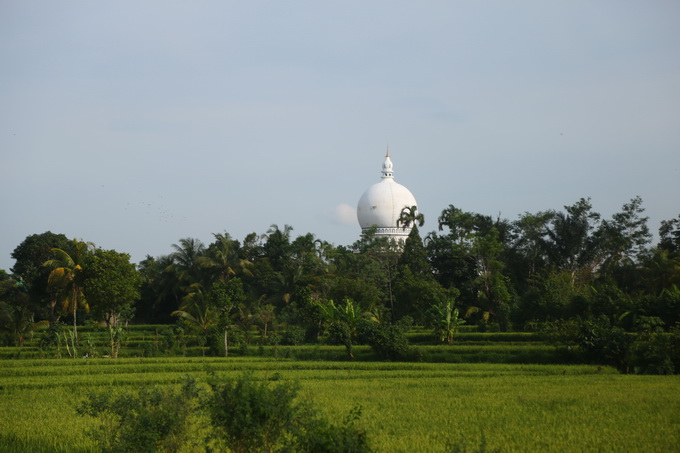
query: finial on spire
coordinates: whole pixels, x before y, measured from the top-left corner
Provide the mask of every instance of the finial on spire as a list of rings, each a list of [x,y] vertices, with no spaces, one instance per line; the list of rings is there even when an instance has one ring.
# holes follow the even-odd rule
[[[386,156],[384,157],[390,157],[389,152],[389,145],[387,145],[386,148]]]
[[[393,178],[393,165],[390,159],[389,153],[388,149],[385,158],[385,160],[382,166],[382,179],[391,178],[389,179]]]

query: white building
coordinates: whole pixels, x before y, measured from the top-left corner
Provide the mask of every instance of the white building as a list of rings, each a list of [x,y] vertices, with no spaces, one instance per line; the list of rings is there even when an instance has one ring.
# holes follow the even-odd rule
[[[376,237],[383,237],[403,241],[407,238],[412,228],[397,227],[397,222],[404,207],[417,206],[416,200],[410,191],[402,185],[394,181],[393,174],[393,166],[388,152],[383,163],[381,181],[368,188],[363,194],[358,202],[357,211],[358,220],[364,234],[373,227],[376,227]]]

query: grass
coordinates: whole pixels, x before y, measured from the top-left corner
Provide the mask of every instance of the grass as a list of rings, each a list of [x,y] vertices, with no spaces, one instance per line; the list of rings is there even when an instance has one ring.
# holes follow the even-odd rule
[[[249,370],[256,378],[270,380],[296,380],[302,384],[301,396],[309,399],[332,420],[338,423],[351,408],[360,403],[364,412],[360,422],[367,430],[374,446],[380,451],[398,452],[427,451],[639,451],[677,451],[680,443],[680,378],[676,376],[621,376],[612,368],[586,365],[537,365],[461,363],[342,362],[302,361],[262,357],[228,358],[175,357],[170,358],[11,360],[3,361],[0,373],[0,451],[90,451],[95,447],[85,434],[93,421],[76,415],[74,407],[88,391],[105,392],[136,388],[145,383],[173,385],[189,374],[202,381],[210,368],[219,376],[235,376]]]
[[[75,408],[88,392],[111,392],[138,388],[144,384],[177,385],[187,374],[204,381],[209,369],[226,378],[250,371],[258,380],[293,380],[301,382],[301,394],[337,424],[358,403],[364,409],[361,421],[377,451],[401,452],[424,451],[680,451],[680,376],[622,376],[612,368],[593,365],[568,365],[568,360],[534,333],[475,332],[476,326],[463,326],[452,345],[435,345],[430,330],[416,329],[408,334],[413,345],[405,362],[376,362],[374,352],[368,346],[354,346],[355,360],[350,361],[343,347],[323,345],[249,347],[244,357],[242,350],[232,349],[229,358],[204,357],[201,347],[158,347],[153,351],[162,357],[143,357],[152,345],[162,345],[169,326],[132,326],[119,360],[107,359],[107,333],[91,327],[78,330],[96,344],[97,359],[55,359],[55,349],[40,351],[36,337],[23,348],[0,348],[0,416],[0,452],[87,452],[96,448],[86,433],[95,421],[76,415]],[[192,345],[193,335],[184,336]]]

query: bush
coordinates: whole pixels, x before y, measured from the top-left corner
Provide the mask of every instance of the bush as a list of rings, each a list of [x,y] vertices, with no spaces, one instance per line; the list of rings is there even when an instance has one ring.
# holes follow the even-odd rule
[[[352,338],[351,331],[348,325],[343,322],[339,321],[331,324],[328,328],[328,340],[330,344],[339,345],[345,346],[347,354],[350,358],[354,358],[352,351]]]
[[[633,338],[630,334],[629,336],[622,328],[612,326],[606,316],[603,315],[598,318],[582,321],[580,325],[579,340],[579,347],[585,352],[586,356],[590,361],[612,365],[624,371],[628,371],[629,351]]]
[[[339,427],[331,424],[317,415],[306,403],[297,401],[298,384],[284,382],[271,388],[266,382],[256,381],[249,375],[245,375],[238,379],[221,382],[211,382],[212,392],[207,401],[207,406],[213,424],[224,436],[231,451],[240,452],[271,451],[277,450],[295,452],[371,452],[365,432],[353,425],[362,412],[356,407]]]
[[[633,345],[631,353],[631,364],[635,373],[644,374],[673,374],[675,370],[674,364],[671,355],[671,336],[665,334],[654,333],[640,337]]]
[[[358,337],[360,342],[370,345],[371,347],[381,359],[388,360],[396,360],[403,359],[408,352],[409,346],[408,339],[406,335],[412,323],[412,319],[408,315],[395,323],[380,322],[382,323],[369,320],[362,320],[358,326]]]
[[[159,450],[174,451],[178,450],[182,431],[184,430],[192,399],[197,396],[195,381],[189,379],[179,391],[174,391],[168,388],[152,387],[142,388],[138,394],[124,393],[113,396],[105,393],[90,394],[87,400],[78,407],[78,413],[82,415],[101,416],[102,422],[98,428],[90,432],[104,452],[154,452]]]
[[[545,323],[542,333],[551,344],[566,346],[569,351],[577,347],[582,359],[588,362],[615,366],[623,371],[629,371],[629,357],[630,347],[633,337],[618,327],[613,327],[605,315],[592,319],[578,319],[563,320]]]
[[[195,380],[189,378],[178,391],[168,387],[144,387],[138,392],[126,392],[114,396],[104,393],[90,394],[78,409],[78,414],[100,417],[100,425],[89,433],[104,452],[205,451],[257,452],[261,451],[316,452],[371,452],[365,432],[353,424],[360,417],[360,409],[355,408],[340,426],[333,425],[319,416],[308,404],[298,399],[299,385],[284,381],[274,386],[267,382],[254,380],[249,374],[222,382],[212,373],[209,379],[209,390],[199,391]]]
[[[212,393],[208,398],[207,405],[211,420],[223,432],[231,449],[236,452],[269,451],[276,445],[284,433],[291,431],[301,410],[294,402],[298,389],[295,385],[286,382],[270,389],[267,383],[254,381],[251,376],[245,375],[241,379],[218,382],[213,379],[211,383]]]
[[[651,328],[639,334],[632,346],[632,365],[636,373],[647,374],[680,374],[680,324],[678,324],[671,329],[669,333],[664,333],[659,330],[657,323],[649,323]]]
[[[608,318],[603,315],[597,318],[588,320],[577,319],[557,321],[545,324],[543,333],[548,341],[556,345],[566,346],[569,351],[577,352],[582,360],[615,366],[621,371],[643,374],[671,374],[680,372],[680,326],[673,327],[670,333],[662,333],[658,319],[653,317],[640,317],[636,325],[643,330],[636,335],[627,333],[623,329],[611,325]]]
[[[295,325],[291,325],[287,329],[283,339],[285,345],[295,346],[299,346],[305,343],[306,330],[303,328]]]
[[[363,430],[359,430],[353,423],[361,417],[361,411],[359,407],[355,407],[344,421],[343,425],[339,427],[332,425],[325,420],[319,418],[315,418],[306,425],[304,431],[298,434],[294,451],[311,452],[342,453],[354,453],[367,452],[371,451],[368,445],[366,434]]]

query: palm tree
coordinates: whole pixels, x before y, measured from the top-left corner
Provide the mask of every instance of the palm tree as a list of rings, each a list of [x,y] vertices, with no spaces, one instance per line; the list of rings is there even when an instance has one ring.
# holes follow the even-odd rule
[[[171,255],[173,262],[173,266],[177,271],[180,280],[185,282],[187,287],[194,283],[201,283],[203,276],[200,267],[200,258],[204,255],[206,250],[204,245],[199,239],[191,238],[180,239],[179,244],[173,244],[172,247],[175,251]]]
[[[290,237],[293,228],[288,225],[284,225],[283,231],[276,224],[272,224],[266,234],[266,241],[264,245],[264,250],[265,254],[269,259],[272,265],[276,271],[280,271],[289,258],[291,250]]]
[[[238,245],[237,241],[233,240],[227,232],[223,233],[213,234],[216,240],[208,249],[207,254],[198,258],[198,264],[204,268],[214,270],[218,275],[218,279],[226,283],[231,276],[242,274],[252,276],[250,269],[253,265],[250,261],[239,258],[236,246]]]
[[[177,308],[180,304],[181,291],[177,269],[174,265],[174,261],[171,255],[166,255],[156,258],[151,257],[147,255],[147,258],[139,263],[139,270],[144,282],[143,290],[146,288],[151,297],[147,303],[149,303],[147,316],[154,318],[161,316],[165,316],[169,311],[167,307]]]
[[[179,309],[170,314],[174,317],[182,318],[192,329],[196,330],[201,333],[200,339],[204,344],[207,339],[207,335],[210,328],[217,325],[219,321],[219,311],[211,306],[203,293],[199,284],[191,284],[190,291],[182,300],[182,304]]]
[[[74,337],[77,342],[77,308],[82,307],[89,311],[89,307],[83,293],[80,283],[80,275],[83,263],[94,247],[92,243],[74,239],[73,242],[73,250],[75,251],[72,255],[62,249],[56,248],[51,249],[56,258],[46,261],[43,265],[52,269],[48,278],[48,285],[53,291],[55,299],[61,301],[63,309],[67,312],[71,313],[73,317]]]
[[[397,227],[401,226],[404,231],[413,225],[421,227],[424,225],[424,215],[418,212],[417,205],[409,206],[403,208],[397,221]]]

